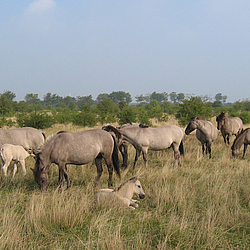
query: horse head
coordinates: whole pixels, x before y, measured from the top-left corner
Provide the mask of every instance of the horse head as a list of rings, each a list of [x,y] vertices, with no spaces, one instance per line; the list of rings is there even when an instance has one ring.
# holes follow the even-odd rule
[[[197,117],[191,117],[190,121],[188,125],[185,130],[185,134],[188,135],[194,130],[198,127],[198,122],[196,122],[200,119]]]
[[[145,198],[145,194],[140,182],[137,177],[134,177],[130,179],[135,185],[134,189],[134,193],[141,199],[144,199]]]
[[[219,115],[216,117],[217,127],[218,130],[221,130],[221,128],[224,124],[224,122],[226,114],[223,112],[221,112],[220,115]]]
[[[49,181],[47,168],[45,166],[41,157],[41,153],[37,153],[35,156],[36,163],[35,164],[35,168],[33,169],[31,168],[32,171],[34,176],[35,180],[39,186],[42,192],[47,190],[48,183]]]

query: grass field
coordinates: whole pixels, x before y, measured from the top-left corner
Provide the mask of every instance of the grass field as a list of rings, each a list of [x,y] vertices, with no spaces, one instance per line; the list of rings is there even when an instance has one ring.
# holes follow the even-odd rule
[[[184,143],[185,155],[182,161],[182,167],[173,167],[173,149],[159,152],[150,152],[148,158],[149,167],[145,170],[142,158],[140,158],[134,172],[131,168],[121,171],[122,179],[120,181],[114,173],[114,186],[116,187],[129,178],[135,175],[139,176],[146,195],[136,210],[112,208],[96,206],[94,195],[98,189],[107,187],[108,179],[106,165],[98,188],[94,186],[96,171],[95,165],[76,166],[70,165],[68,170],[72,188],[59,194],[57,189],[58,183],[58,170],[56,165],[52,165],[49,172],[50,183],[48,193],[42,194],[34,180],[30,167],[34,167],[34,159],[30,158],[26,160],[27,175],[23,176],[19,167],[15,179],[11,179],[11,166],[6,179],[1,174],[0,191],[0,249],[111,249],[249,249],[250,243],[250,211],[249,207],[250,195],[250,172],[249,168],[250,152],[246,153],[246,160],[232,159],[230,147],[225,145],[221,136],[212,145],[212,159],[202,156],[200,145],[193,134],[185,137]],[[63,130],[74,132],[87,129],[83,128],[63,125],[58,125],[46,131],[47,135]],[[130,146],[129,151],[129,166],[132,166],[135,150]]]

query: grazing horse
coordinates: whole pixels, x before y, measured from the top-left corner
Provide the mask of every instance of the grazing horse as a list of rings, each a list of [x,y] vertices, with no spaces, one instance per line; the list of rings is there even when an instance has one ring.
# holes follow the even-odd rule
[[[142,152],[146,168],[147,166],[147,156],[148,150],[158,151],[166,149],[172,147],[174,151],[175,163],[178,162],[179,167],[181,165],[180,156],[184,154],[183,143],[184,132],[183,129],[175,125],[168,125],[160,127],[154,128],[142,125],[143,124],[135,125],[129,125],[129,124],[125,126],[121,126],[118,130],[123,135],[123,139],[127,141],[133,145],[136,150],[136,154],[133,166],[134,169],[136,164],[141,152]]]
[[[209,153],[209,157],[211,158],[211,143],[215,140],[216,140],[218,136],[218,132],[215,126],[210,122],[205,120],[205,119],[197,117],[192,117],[190,122],[185,130],[185,133],[188,135],[194,130],[196,129],[196,138],[200,141],[202,145],[202,151],[204,156],[205,147],[206,145],[206,154]]]
[[[45,134],[41,131],[37,129],[30,127],[22,127],[24,128],[6,129],[0,128],[0,146],[1,146],[6,143],[15,145],[19,145],[26,149],[26,150],[29,149],[36,150],[44,144],[46,137],[45,139]]]
[[[140,199],[144,199],[145,198],[145,194],[142,187],[140,182],[137,177],[133,177],[125,182],[120,186],[116,189],[100,189],[97,194],[97,200],[98,204],[105,203],[109,205],[113,205],[112,202],[115,202],[116,205],[120,205],[122,207],[126,207],[131,209],[135,209],[138,205],[138,200],[131,199],[135,193]]]
[[[242,120],[238,117],[233,117],[231,118],[227,116],[224,112],[220,112],[222,113],[216,117],[217,125],[217,129],[221,131],[225,144],[228,143],[229,145],[229,137],[233,135],[238,136],[236,135],[240,134],[243,128],[243,124]]]
[[[232,155],[237,158],[239,155],[241,146],[244,144],[244,149],[242,158],[244,159],[247,148],[247,147],[250,143],[250,128],[248,128],[244,130],[238,135],[236,137],[231,148],[232,150]]]
[[[59,191],[63,190],[62,189],[63,176],[67,183],[67,188],[71,187],[67,172],[66,164],[82,165],[90,163],[94,160],[97,168],[97,172],[96,185],[98,183],[103,171],[102,162],[102,158],[104,158],[109,172],[109,179],[108,186],[112,187],[113,165],[116,172],[120,178],[120,174],[118,154],[118,150],[115,138],[109,133],[101,129],[94,129],[76,133],[60,132],[55,135],[49,140],[46,143],[37,154],[35,168],[32,170],[34,174],[35,180],[39,185],[42,191],[47,190],[48,180],[48,171],[51,163],[57,164],[59,168]]]
[[[26,174],[25,161],[26,158],[31,155],[31,150],[27,151],[21,146],[19,145],[5,144],[1,146],[0,150],[0,154],[3,164],[2,169],[4,176],[7,176],[7,169],[9,165],[12,160],[14,161],[13,176],[12,174],[13,179],[17,170],[17,163],[20,162],[24,175]]]

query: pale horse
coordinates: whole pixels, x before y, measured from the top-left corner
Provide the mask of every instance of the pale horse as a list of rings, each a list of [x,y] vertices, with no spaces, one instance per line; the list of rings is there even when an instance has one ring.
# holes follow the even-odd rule
[[[14,165],[12,177],[14,178],[15,175],[17,171],[17,166],[18,162],[19,162],[22,168],[24,175],[26,174],[25,161],[26,158],[31,155],[33,156],[35,156],[31,154],[31,150],[26,151],[23,147],[19,145],[5,144],[1,146],[0,151],[0,155],[3,163],[2,170],[4,176],[7,176],[7,169],[12,160],[14,161]]]
[[[140,201],[132,199],[133,195],[136,194],[140,199],[144,199],[145,198],[145,194],[142,187],[140,182],[137,177],[133,177],[128,180],[122,184],[116,189],[100,189],[97,193],[97,200],[98,204],[115,205],[126,208],[134,209],[138,206],[138,202]]]
[[[201,142],[202,146],[202,151],[204,156],[204,152],[206,149],[206,154],[209,153],[209,157],[211,158],[211,143],[215,140],[216,140],[218,136],[218,132],[215,126],[209,121],[207,121],[203,118],[196,117],[192,117],[190,122],[185,130],[185,133],[188,135],[194,130],[196,129],[196,135],[197,139]]]

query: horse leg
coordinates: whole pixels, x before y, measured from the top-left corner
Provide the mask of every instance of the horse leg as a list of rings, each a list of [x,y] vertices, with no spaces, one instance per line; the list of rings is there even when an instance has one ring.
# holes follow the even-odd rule
[[[209,154],[209,158],[211,158],[211,143],[209,143],[211,142],[207,143],[207,149]]]
[[[70,183],[66,169],[66,167],[65,163],[61,163],[63,164],[59,164],[59,192],[63,191],[62,190],[62,186],[63,178],[64,177],[67,183],[67,189],[70,188]]]
[[[147,148],[143,148],[142,153],[143,155],[143,159],[145,164],[146,169],[148,167],[147,160],[147,150],[148,152]]]
[[[244,144],[243,156],[242,159],[246,158],[245,157],[245,155],[247,148],[248,144]]]
[[[102,157],[98,156],[97,157],[95,160],[95,162],[97,169],[97,175],[96,180],[96,184],[97,186],[102,175],[103,170],[102,163]]]
[[[175,161],[174,159],[174,164],[175,166],[177,161],[178,162],[178,166],[181,166],[180,155],[179,146],[175,145],[177,144],[172,144],[172,147],[174,151],[174,155]]]
[[[12,160],[6,160],[4,161],[3,159],[4,165],[2,167],[2,171],[5,177],[6,175],[7,177],[7,169],[11,161]]]
[[[13,179],[17,171],[17,165],[18,161],[16,161],[14,162],[13,171],[12,177]]]
[[[227,137],[227,144],[229,145],[230,144],[229,139],[229,134]]]
[[[121,168],[122,167],[123,168],[127,168],[128,153],[127,155],[128,146],[123,144],[122,143],[119,147],[119,149],[122,155],[123,161]]]
[[[139,157],[141,153],[141,150],[136,148],[136,153],[134,163],[133,165],[133,169],[135,169],[135,166]]]
[[[108,170],[109,174],[109,179],[108,186],[109,188],[113,186],[112,182],[113,174],[113,166],[112,161],[110,157],[104,157]]]
[[[204,157],[205,148],[205,145],[206,144],[202,143],[202,153]]]
[[[224,143],[227,144],[226,135],[223,135]]]
[[[22,169],[24,175],[26,175],[25,161],[26,160],[21,160],[18,162],[20,162]],[[14,176],[13,175],[13,177],[14,177]]]

